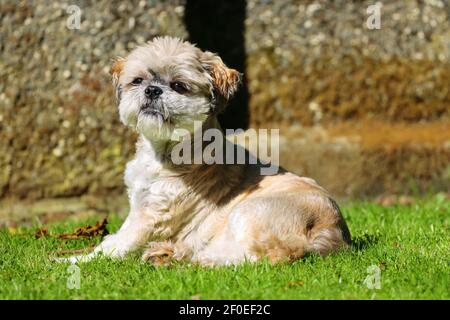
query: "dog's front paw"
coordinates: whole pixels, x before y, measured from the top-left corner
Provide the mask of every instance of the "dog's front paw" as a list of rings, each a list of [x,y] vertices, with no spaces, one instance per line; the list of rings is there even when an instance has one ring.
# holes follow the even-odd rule
[[[174,248],[172,243],[168,242],[151,242],[146,249],[143,254],[142,259],[144,261],[149,262],[156,266],[167,265],[171,262],[174,255]]]

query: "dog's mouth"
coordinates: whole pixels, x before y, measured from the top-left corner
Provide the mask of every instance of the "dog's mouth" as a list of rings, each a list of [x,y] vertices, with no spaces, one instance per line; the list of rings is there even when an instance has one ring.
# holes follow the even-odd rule
[[[155,117],[162,119],[163,121],[167,121],[168,119],[168,117],[164,116],[164,114],[154,106],[151,104],[147,103],[140,107],[139,115],[141,115]]]

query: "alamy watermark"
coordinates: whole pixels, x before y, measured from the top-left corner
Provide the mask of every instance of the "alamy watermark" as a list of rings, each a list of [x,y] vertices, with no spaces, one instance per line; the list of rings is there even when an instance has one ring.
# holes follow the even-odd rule
[[[80,283],[81,271],[79,267],[77,265],[73,264],[67,268],[67,273],[69,273],[69,276],[68,276],[66,285],[68,289],[72,290],[75,289],[80,289]]]
[[[367,7],[366,12],[369,15],[366,21],[366,27],[371,30],[377,29],[377,30],[381,29],[381,11],[383,4],[380,2],[376,2],[376,3]],[[76,5],[69,5],[66,10],[66,11],[69,16],[66,21],[66,25],[68,29],[75,30],[79,30],[81,27],[81,19],[82,11],[80,7]]]
[[[366,21],[366,25],[368,29],[372,30],[377,29],[381,29],[381,13],[382,3],[378,2],[373,5],[369,6],[366,11],[369,16]]]
[[[372,265],[367,268],[367,272],[368,274],[364,280],[364,284],[370,289],[381,289],[381,269],[376,265]]]
[[[81,27],[81,18],[82,12],[81,8],[76,5],[69,5],[66,10],[66,11],[69,15],[69,16],[66,21],[66,25],[68,29],[75,30],[79,30]]]
[[[189,130],[181,128],[175,129],[170,140],[179,142],[171,149],[171,162],[177,165],[187,164],[261,164],[260,175],[272,175],[277,173],[279,169],[279,129],[249,129],[245,131],[241,129],[226,129],[225,136],[221,130],[213,128],[202,130],[202,121],[195,121],[193,136]]]

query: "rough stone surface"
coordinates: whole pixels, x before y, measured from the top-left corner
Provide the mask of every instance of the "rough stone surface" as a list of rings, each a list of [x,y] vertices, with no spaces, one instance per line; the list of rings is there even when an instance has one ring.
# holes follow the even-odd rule
[[[125,55],[127,51],[159,34],[169,34],[181,37],[186,36],[182,23],[183,7],[174,0],[168,4],[163,1],[141,1],[137,4],[106,1],[74,1],[82,9],[80,30],[68,28],[67,3],[48,1],[1,2],[0,11],[1,24],[0,71],[0,195],[34,198],[69,196],[91,193],[105,194],[122,188],[122,178],[125,160],[134,152],[134,136],[119,123],[109,76],[109,68],[113,58]]]
[[[355,123],[369,119],[385,122],[387,126],[400,122],[408,124],[440,122],[440,133],[450,131],[450,2],[441,0],[405,1],[382,1],[381,30],[367,30],[367,8],[375,1],[350,1],[248,0],[246,21],[234,21],[242,15],[229,13],[231,1],[216,7],[227,11],[222,20],[232,25],[245,25],[243,48],[246,54],[246,87],[249,96],[239,100],[243,112],[249,112],[250,124],[257,127],[281,127],[289,148],[281,156],[281,163],[295,171],[315,177],[333,192],[343,195],[356,195],[413,189],[414,182],[425,188],[448,189],[450,155],[448,140],[440,139],[438,144],[415,143],[416,134],[410,133],[410,141],[398,145],[388,153],[383,146],[363,146],[349,140],[347,136],[358,135],[358,131],[334,134],[343,137],[337,140],[313,140],[305,146],[303,134],[294,135],[282,129],[317,125],[326,128],[340,121]],[[0,1],[0,196],[30,199],[77,196],[85,194],[104,195],[123,193],[122,175],[125,163],[134,151],[134,135],[119,124],[108,73],[111,60],[157,35],[169,35],[189,38],[189,31],[184,16],[186,7],[195,8],[194,1],[94,1],[69,1],[81,9],[81,29],[68,29],[68,3],[55,1]],[[234,35],[220,33],[221,29],[204,27],[204,37],[210,37],[209,41],[202,42],[202,33],[197,31],[196,42],[209,44],[227,57],[226,62],[233,66],[245,65],[233,58],[234,47],[228,48],[224,45]],[[360,168],[361,181],[354,185],[340,168],[342,164],[349,166],[345,159],[358,161]],[[235,105],[231,112],[224,115],[225,123],[231,123],[240,111]],[[193,10],[188,19],[205,19],[203,12]],[[316,160],[324,155],[342,160],[322,162]],[[310,157],[295,156],[295,149],[300,154],[308,153]],[[366,172],[381,172],[374,177]]]
[[[450,117],[450,1],[382,1],[380,29],[368,29],[366,22],[369,16],[366,9],[376,1],[280,1],[272,2],[253,0],[247,2],[249,15],[246,22],[247,73],[249,80],[251,124],[262,125],[269,123],[304,124],[325,123],[330,121],[367,118],[376,118],[393,121],[402,120],[412,122]]]

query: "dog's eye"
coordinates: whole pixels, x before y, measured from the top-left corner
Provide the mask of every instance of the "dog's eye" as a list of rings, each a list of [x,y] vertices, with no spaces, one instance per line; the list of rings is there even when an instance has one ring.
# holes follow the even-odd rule
[[[186,85],[180,82],[171,82],[170,85],[171,88],[175,91],[181,94],[182,94],[188,91]]]
[[[138,85],[142,83],[143,79],[144,78],[136,78],[130,83],[133,85]]]

